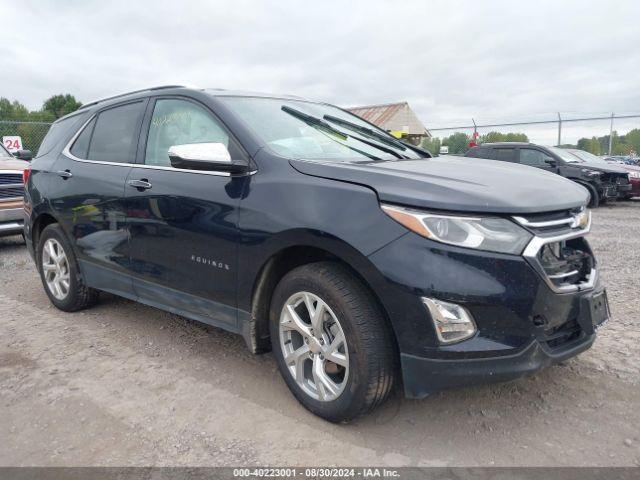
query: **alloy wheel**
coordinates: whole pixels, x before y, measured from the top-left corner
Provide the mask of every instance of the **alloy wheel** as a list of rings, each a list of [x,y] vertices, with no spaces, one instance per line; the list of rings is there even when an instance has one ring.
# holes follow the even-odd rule
[[[52,295],[59,300],[63,300],[68,296],[70,288],[70,272],[68,259],[62,246],[55,238],[48,238],[44,244],[42,254],[42,268],[46,285]]]
[[[343,329],[338,319],[329,306],[318,296],[308,292],[297,292],[285,302],[279,320],[279,334],[282,353],[288,370],[300,388],[308,395],[317,400],[327,402],[338,398],[346,386],[349,373],[349,358],[347,345]]]

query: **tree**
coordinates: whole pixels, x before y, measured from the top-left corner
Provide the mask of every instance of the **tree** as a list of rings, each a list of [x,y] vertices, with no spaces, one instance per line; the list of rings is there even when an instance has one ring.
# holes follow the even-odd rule
[[[464,154],[468,150],[469,146],[470,138],[465,133],[461,132],[457,132],[447,137],[442,140],[442,146],[449,146],[449,154]]]
[[[628,145],[630,145],[633,151],[637,153],[640,152],[640,129],[635,128],[629,131],[624,137],[624,142]]]
[[[590,139],[586,138],[582,138],[578,140],[577,144],[577,148],[591,153],[595,155],[601,155],[602,151],[601,150],[601,145],[599,139],[594,136]]]
[[[480,137],[480,143],[510,142],[528,142],[529,140],[526,134],[522,133],[516,133],[510,132],[505,134],[500,132],[492,131]]]
[[[0,120],[29,120],[29,111],[24,105],[17,101],[12,102],[6,98],[2,97],[0,100]]]
[[[429,137],[423,139],[421,143],[421,148],[422,148],[430,152],[434,156],[438,156],[439,154],[441,142],[439,138]]]
[[[56,119],[68,114],[76,110],[82,106],[82,103],[76,100],[74,96],[69,94],[64,95],[60,94],[61,95],[55,95],[46,100],[43,105],[42,111],[51,113],[54,117]]]

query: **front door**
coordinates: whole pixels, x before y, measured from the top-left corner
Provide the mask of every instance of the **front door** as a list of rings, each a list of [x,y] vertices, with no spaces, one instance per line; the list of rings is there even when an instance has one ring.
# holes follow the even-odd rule
[[[129,259],[124,202],[124,184],[135,158],[140,129],[145,108],[146,99],[105,109],[89,120],[68,149],[59,157],[54,166],[56,176],[52,206],[68,236],[75,246],[81,270],[90,286],[125,295],[132,295],[132,283],[127,276]]]
[[[203,105],[184,98],[160,98],[149,105],[143,129],[147,132],[145,145],[141,147],[138,164],[133,167],[127,179],[126,196],[131,268],[136,293],[143,301],[194,317],[202,321],[232,329],[236,328],[237,228],[238,206],[246,177],[231,176],[227,173],[176,169],[171,166],[167,152],[171,146],[207,142],[217,142],[226,144],[232,156],[244,155],[214,115]]]

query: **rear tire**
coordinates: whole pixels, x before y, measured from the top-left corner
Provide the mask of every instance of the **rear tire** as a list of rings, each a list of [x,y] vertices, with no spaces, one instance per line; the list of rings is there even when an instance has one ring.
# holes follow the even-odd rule
[[[36,252],[37,265],[45,291],[50,300],[58,309],[68,312],[74,312],[88,307],[97,301],[99,294],[97,290],[87,287],[82,276],[79,271],[76,256],[61,227],[57,224],[50,224],[42,231]]]
[[[270,331],[272,346],[282,376],[295,397],[311,412],[331,422],[346,422],[372,410],[386,399],[392,389],[396,374],[396,356],[392,334],[384,315],[369,290],[345,268],[335,262],[319,262],[298,267],[285,275],[276,288],[272,299],[270,311]],[[338,344],[341,333],[345,337],[341,348],[332,353],[333,345]],[[298,315],[294,323],[290,308]]]

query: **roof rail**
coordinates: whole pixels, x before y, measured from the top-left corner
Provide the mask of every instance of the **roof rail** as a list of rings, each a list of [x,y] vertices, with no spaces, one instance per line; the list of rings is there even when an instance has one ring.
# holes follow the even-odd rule
[[[77,110],[81,110],[91,106],[93,106],[102,102],[119,98],[134,94],[150,91],[166,89],[173,88],[178,88],[185,87],[182,85],[163,85],[161,86],[151,87],[133,91],[104,98],[89,102],[83,105]]]

